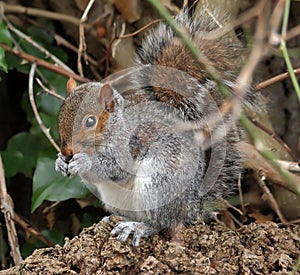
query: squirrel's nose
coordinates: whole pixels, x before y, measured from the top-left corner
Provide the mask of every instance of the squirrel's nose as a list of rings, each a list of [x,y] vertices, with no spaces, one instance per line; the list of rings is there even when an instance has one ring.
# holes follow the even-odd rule
[[[73,155],[73,153],[72,148],[71,148],[67,146],[62,146],[61,149],[61,154],[67,157],[71,158]]]
[[[72,158],[73,154],[73,149],[71,145],[71,142],[66,141],[66,139],[61,137],[61,141],[60,148],[61,154],[65,156],[65,157]]]

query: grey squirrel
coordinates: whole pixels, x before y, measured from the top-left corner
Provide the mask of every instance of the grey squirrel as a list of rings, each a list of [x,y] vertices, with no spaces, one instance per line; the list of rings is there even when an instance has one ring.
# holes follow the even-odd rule
[[[124,218],[111,232],[121,241],[125,241],[132,233],[134,246],[138,246],[141,238],[153,235],[165,229],[171,229],[182,223],[192,224],[199,215],[209,212],[207,205],[227,196],[233,192],[241,171],[241,155],[236,146],[239,139],[239,129],[232,127],[230,114],[219,120],[211,130],[211,137],[219,130],[219,137],[212,141],[210,146],[202,146],[202,141],[196,138],[208,119],[216,114],[224,101],[215,84],[209,77],[203,66],[197,62],[168,25],[161,22],[157,27],[153,28],[145,39],[137,58],[137,67],[128,73],[118,74],[116,81],[110,80],[103,83],[95,82],[84,84],[77,87],[69,83],[70,92],[63,104],[59,113],[58,126],[61,142],[61,150],[56,161],[56,170],[66,175],[77,175],[97,193],[108,211]],[[229,90],[233,84],[236,72],[241,65],[245,48],[232,36],[225,36],[215,39],[206,39],[206,34],[219,27],[210,17],[204,13],[196,17],[183,9],[175,20],[190,34],[199,49],[218,70]]]

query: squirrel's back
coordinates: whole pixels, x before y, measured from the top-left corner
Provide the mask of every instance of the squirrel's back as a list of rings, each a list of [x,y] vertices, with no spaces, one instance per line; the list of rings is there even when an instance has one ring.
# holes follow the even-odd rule
[[[212,99],[219,108],[222,105],[224,98],[218,90],[216,83],[210,80],[209,74],[206,69],[205,65],[198,61],[194,57],[169,25],[163,22],[152,28],[144,40],[142,46],[137,55],[137,64],[141,66],[138,82],[142,81],[149,84],[148,92],[152,93],[154,99],[163,102],[181,110],[185,113],[188,120],[197,120],[204,115],[214,112],[207,102]],[[174,18],[183,31],[189,35],[201,53],[220,75],[221,79],[230,89],[233,85],[235,78],[245,59],[246,49],[233,32],[213,37],[212,33],[221,28],[220,22],[226,23],[226,18],[220,18],[220,11],[216,10],[209,14],[203,9],[194,14],[188,9],[184,9]],[[171,73],[166,68],[174,68],[179,72],[186,73],[191,79],[196,80],[195,87],[191,87],[189,96],[183,98],[182,93],[191,82],[182,84],[182,76],[176,78],[176,73]],[[164,83],[172,83],[174,87],[177,85],[177,91],[164,87]],[[160,68],[156,74],[153,66],[164,66],[166,70]],[[200,100],[200,104],[196,103]]]
[[[208,14],[204,9],[196,14],[191,14],[190,10],[184,9],[175,18],[178,25],[182,27],[182,31],[188,34],[201,52],[220,74],[223,79],[229,81],[234,80],[234,76],[240,68],[243,62],[245,53],[245,48],[233,33],[229,33],[215,37],[210,35],[212,32],[221,28],[220,23],[216,21],[219,17],[218,10],[212,11],[212,14]],[[195,78],[201,83],[206,83],[209,76],[204,66],[199,63],[192,55],[170,26],[161,22],[158,26],[152,29],[143,42],[141,49],[138,53],[138,64],[145,65],[158,65],[170,67],[183,71]],[[222,17],[222,22],[227,22]]]

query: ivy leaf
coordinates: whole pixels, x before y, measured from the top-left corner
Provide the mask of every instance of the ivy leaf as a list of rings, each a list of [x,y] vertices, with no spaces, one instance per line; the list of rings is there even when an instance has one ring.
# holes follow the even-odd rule
[[[8,178],[15,175],[18,173],[22,173],[31,178],[32,173],[32,169],[36,166],[37,159],[42,147],[40,143],[38,138],[28,133],[24,132],[15,135],[9,140],[6,151],[2,152],[3,161],[5,169],[5,173]]]
[[[55,201],[59,201],[66,200],[72,198],[84,198],[90,193],[83,183],[82,183],[78,177],[72,178],[65,177],[61,174],[55,171],[54,164],[54,160],[50,158],[46,157],[40,157],[38,160],[37,167],[34,174],[33,179],[33,187],[32,206],[31,208],[32,212],[41,205],[44,200]]]
[[[10,46],[11,48],[12,44],[12,40],[11,35],[9,31],[4,23],[0,23],[0,43],[4,43]],[[8,72],[7,67],[7,63],[5,57],[5,50],[2,48],[0,48],[0,69],[7,73]]]
[[[5,50],[2,48],[0,48],[0,69],[4,71],[5,73],[9,72],[7,70],[7,65],[5,57]]]
[[[0,23],[0,42],[3,43],[4,43],[10,46],[11,48],[12,44],[12,39],[11,35],[9,31],[4,23]]]

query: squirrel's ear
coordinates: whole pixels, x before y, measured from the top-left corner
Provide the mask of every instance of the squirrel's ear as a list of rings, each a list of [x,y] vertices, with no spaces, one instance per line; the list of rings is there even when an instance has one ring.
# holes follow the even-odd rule
[[[68,81],[67,80],[67,84],[66,87],[69,94],[73,92],[71,91],[74,91],[77,86],[77,84],[75,80],[71,77],[70,77]]]
[[[98,103],[99,101],[100,106],[103,106],[104,110],[110,112],[114,112],[115,103],[114,100],[114,92],[112,87],[107,83],[102,86],[99,91],[97,97]]]

